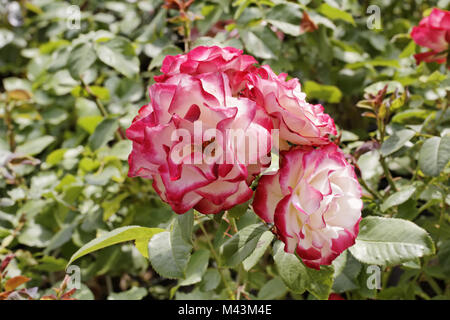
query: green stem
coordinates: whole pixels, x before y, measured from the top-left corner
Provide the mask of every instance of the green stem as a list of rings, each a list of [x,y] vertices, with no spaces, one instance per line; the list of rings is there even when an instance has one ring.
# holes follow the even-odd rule
[[[190,49],[191,33],[190,25],[190,22],[187,18],[184,25],[184,40],[183,38],[184,44],[184,50],[186,54]]]
[[[206,239],[211,252],[212,253],[217,264],[217,267],[222,280],[225,286],[230,299],[235,301],[235,297],[233,291],[230,286],[223,272],[223,270],[220,264],[220,259],[211,241],[209,236],[202,223],[200,222],[198,223],[199,227],[204,235]]]
[[[398,190],[395,184],[392,176],[390,172],[384,157],[382,156],[380,156],[380,162],[382,166],[385,176],[390,186],[393,191],[397,192]]]
[[[418,209],[418,213],[420,214],[421,213],[425,210],[431,207],[435,204],[432,200],[429,200]]]
[[[105,279],[106,284],[108,295],[110,295],[113,291],[113,286],[111,276],[107,275],[106,274]]]
[[[444,117],[449,104],[450,103],[446,102],[444,108],[443,108],[441,113],[439,117],[433,124],[431,130],[432,128],[432,131],[436,130],[436,128],[442,120]],[[450,100],[450,91],[447,91],[447,102],[449,98]]]
[[[88,85],[81,79],[81,82],[83,86],[86,91],[94,100],[99,110],[103,117],[109,117],[109,113],[108,112],[101,101],[98,98],[92,91]],[[125,138],[123,134],[120,130],[120,128],[115,132],[115,136],[117,140],[124,140]]]
[[[230,221],[235,233],[239,232],[238,231],[238,230],[235,218],[230,218]]]
[[[385,176],[392,190],[397,191],[397,189],[384,157],[380,154],[380,162],[382,166]],[[383,120],[377,117],[377,121],[380,138],[380,144],[383,144],[385,135],[385,126]]]
[[[446,193],[443,193],[442,197],[441,210],[439,220],[439,231],[437,237],[436,243],[438,244],[440,239],[443,234],[443,230],[442,226],[444,221],[444,217],[446,213],[446,205],[447,207],[446,201],[446,197],[444,194]]]
[[[10,150],[10,151],[14,153],[16,148],[16,145],[14,133],[14,126],[11,113],[12,111],[13,106],[13,102],[6,103],[5,112],[5,121],[7,128],[7,139],[9,144]]]
[[[429,283],[433,290],[434,292],[435,290],[436,295],[442,295],[442,290],[434,279],[435,278],[433,278],[425,273],[424,273],[428,283]]]
[[[382,198],[380,194],[377,191],[373,190],[370,188],[362,177],[361,175],[360,180],[361,185],[375,198],[381,200]]]

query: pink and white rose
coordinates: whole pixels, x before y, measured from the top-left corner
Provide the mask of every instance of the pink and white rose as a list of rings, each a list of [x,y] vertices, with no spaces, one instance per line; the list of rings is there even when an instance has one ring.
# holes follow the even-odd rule
[[[259,182],[253,203],[253,209],[263,220],[269,223],[274,223],[279,237],[285,244],[285,251],[291,253],[296,252],[307,266],[318,269],[323,265],[328,265],[343,251],[354,244],[358,232],[362,206],[361,195],[361,189],[353,168],[345,159],[344,155],[336,145],[331,144],[315,149],[311,147],[297,147],[282,153],[283,162],[280,169],[275,175],[262,177]]]
[[[247,87],[241,94],[253,100],[264,108],[273,120],[274,127],[280,129],[280,147],[283,151],[289,148],[288,142],[295,145],[324,145],[330,143],[329,135],[336,135],[336,128],[333,119],[327,114],[323,112],[324,108],[320,105],[312,105],[305,101],[306,97],[305,93],[301,92],[301,87],[299,82],[296,78],[286,81],[287,75],[283,73],[277,76],[268,65],[265,65],[247,74],[247,78],[248,82]]]
[[[272,126],[270,119],[255,102],[245,98],[233,96],[228,75],[217,70],[207,73],[177,73],[150,87],[150,104],[143,106],[127,131],[127,137],[133,141],[133,150],[129,157],[129,177],[139,176],[153,180],[154,190],[178,213],[183,213],[193,208],[204,214],[217,213],[249,200],[254,192],[248,186],[265,165],[263,159],[271,149],[270,133]],[[249,139],[258,145],[256,149],[245,146]],[[184,64],[175,61],[178,69]],[[204,71],[212,69],[196,66]],[[238,132],[237,136],[232,136],[233,131]],[[170,70],[166,63],[164,70]],[[222,58],[216,58],[223,63]]]
[[[216,46],[206,47],[208,46],[200,46],[193,49],[186,54],[182,54],[174,56],[166,56],[163,62],[161,69],[162,75],[154,77],[156,82],[164,82],[168,78],[174,75],[182,73],[193,75],[198,75],[203,73],[220,72],[226,73],[228,77],[234,93],[241,88],[241,82],[248,71],[253,70],[253,64],[257,63],[254,57],[247,55],[242,55],[243,51],[232,47],[227,47],[223,48]]]

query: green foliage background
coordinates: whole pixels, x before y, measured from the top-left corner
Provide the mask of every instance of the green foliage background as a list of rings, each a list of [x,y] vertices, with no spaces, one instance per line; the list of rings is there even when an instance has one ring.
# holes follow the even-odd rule
[[[450,299],[449,150],[450,143],[449,74],[444,65],[427,64],[416,65],[412,55],[421,51],[409,37],[409,31],[433,5],[448,10],[449,0],[364,1],[348,0],[253,0],[195,1],[189,8],[191,47],[214,44],[239,48],[280,72],[299,78],[310,102],[322,103],[340,128],[340,143],[358,169],[365,189],[363,217],[372,216],[363,222],[370,232],[361,232],[357,245],[340,256],[331,267],[316,272],[305,267],[295,256],[286,254],[270,232],[246,206],[216,217],[206,217],[193,212],[178,217],[159,199],[148,180],[127,177],[130,142],[124,138],[124,132],[141,106],[148,102],[147,89],[166,55],[183,53],[184,43],[176,10],[162,8],[163,2],[156,0],[116,1],[20,1],[20,12],[12,16],[5,1],[0,1],[0,233],[0,261],[8,252],[16,255],[8,267],[10,277],[21,274],[33,279],[25,286],[37,287],[42,295],[63,279],[66,265],[74,253],[93,239],[115,229],[128,226],[165,229],[138,230],[139,236],[121,238],[129,241],[93,252],[73,262],[81,268],[83,286],[74,296],[81,299],[229,299],[326,299],[331,291],[350,299]],[[367,288],[367,267],[372,264],[381,265],[381,290]],[[380,7],[381,29],[368,29],[369,4]],[[82,9],[79,28],[69,28],[72,4]],[[304,34],[299,27],[306,11],[318,29]],[[372,97],[387,85],[383,104],[374,105]],[[155,230],[159,232],[152,238],[148,254],[147,243]]]

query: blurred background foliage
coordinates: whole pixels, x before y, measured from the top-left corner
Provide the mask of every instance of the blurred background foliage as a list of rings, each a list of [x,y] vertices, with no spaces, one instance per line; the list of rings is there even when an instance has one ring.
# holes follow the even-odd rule
[[[310,102],[322,103],[340,128],[340,146],[351,155],[366,186],[364,215],[390,216],[411,220],[430,232],[438,247],[437,255],[383,270],[382,291],[368,290],[363,265],[347,253],[335,278],[332,290],[348,298],[411,299],[449,298],[450,236],[448,210],[448,167],[425,161],[439,145],[449,145],[450,112],[447,107],[450,81],[445,65],[429,64],[416,65],[413,54],[421,51],[409,37],[410,30],[434,6],[448,10],[449,0],[362,1],[350,0],[234,0],[195,0],[188,9],[189,34],[181,27],[179,11],[157,0],[102,1],[0,0],[0,261],[9,253],[16,254],[8,267],[10,277],[20,275],[31,278],[26,287],[38,287],[42,296],[64,278],[66,264],[76,250],[97,236],[115,228],[131,225],[167,228],[175,217],[169,207],[160,201],[148,180],[127,178],[127,157],[132,147],[123,134],[140,107],[148,102],[147,87],[152,84],[164,57],[183,52],[187,37],[191,48],[200,45],[233,46],[255,56],[261,64],[269,64],[274,70],[299,78]],[[83,286],[73,297],[84,299],[109,299],[226,298],[221,281],[213,264],[201,274],[195,287],[160,277],[132,244],[127,243],[102,250],[80,259]],[[279,277],[271,256],[266,254],[246,276],[245,296],[252,299],[315,298],[290,292]],[[206,220],[215,237],[213,243],[217,249],[225,239],[228,225],[225,219],[196,218]],[[246,213],[238,219],[239,228],[257,222],[255,214]],[[380,20],[370,20],[373,15],[367,10],[372,4],[380,9]],[[197,248],[207,247],[202,234],[197,230]],[[228,277],[236,279],[235,271],[229,271]],[[388,135],[391,141],[379,146]],[[78,7],[81,20],[76,20]],[[374,103],[377,93],[381,100]]]

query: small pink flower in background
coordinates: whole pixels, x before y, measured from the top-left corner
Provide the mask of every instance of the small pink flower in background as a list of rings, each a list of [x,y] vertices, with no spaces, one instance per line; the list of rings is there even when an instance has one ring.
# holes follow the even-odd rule
[[[301,87],[299,82],[296,78],[286,81],[287,74],[276,75],[269,66],[265,65],[247,75],[248,81],[247,89],[243,91],[242,95],[250,98],[262,106],[271,117],[275,128],[280,128],[280,149],[285,150],[289,148],[288,142],[297,145],[324,145],[330,143],[329,135],[336,135],[336,129],[333,119],[327,114],[323,112],[324,108],[320,105],[313,105],[306,102],[306,97],[305,93],[301,92]]]
[[[285,244],[285,251],[291,253],[296,252],[307,266],[318,269],[323,265],[328,265],[341,253],[353,244],[358,233],[362,207],[361,194],[361,188],[355,175],[353,167],[346,162],[344,155],[334,143],[315,149],[311,147],[295,148],[287,152],[282,153],[283,161],[280,169],[276,175],[270,176],[264,176],[260,179],[253,203],[253,209],[263,220],[269,223],[274,223],[279,237]]]
[[[448,55],[450,39],[450,11],[442,10],[435,7],[430,14],[430,15],[424,18],[420,21],[419,26],[417,26],[412,29],[411,36],[418,45],[431,49],[430,51],[414,55],[418,64],[422,61],[427,62],[445,63]]]
[[[156,83],[150,89],[151,104],[142,107],[127,132],[127,137],[133,141],[133,149],[129,159],[129,176],[139,176],[152,179],[155,190],[177,213],[183,213],[193,208],[204,214],[217,213],[249,200],[254,192],[248,186],[263,167],[260,160],[267,155],[271,147],[270,135],[271,123],[269,117],[258,111],[258,107],[251,99],[232,97],[228,76],[220,71],[193,75],[181,73],[167,78],[164,83]],[[246,139],[250,139],[259,148],[253,149],[246,145]],[[209,159],[203,158],[209,149]],[[227,134],[237,132],[236,138]],[[219,159],[219,150],[223,156]]]

